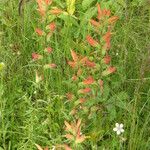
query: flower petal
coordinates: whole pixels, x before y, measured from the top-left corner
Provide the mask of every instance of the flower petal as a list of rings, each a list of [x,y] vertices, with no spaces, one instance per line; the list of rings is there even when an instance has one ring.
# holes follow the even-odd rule
[[[123,124],[121,122],[120,127],[121,128],[123,128]]]
[[[119,127],[119,123],[116,123],[115,126],[118,127]]]
[[[117,135],[120,135],[121,133],[121,131],[119,129],[117,132]]]
[[[112,130],[116,132],[118,129],[116,128],[112,128],[114,129]]]

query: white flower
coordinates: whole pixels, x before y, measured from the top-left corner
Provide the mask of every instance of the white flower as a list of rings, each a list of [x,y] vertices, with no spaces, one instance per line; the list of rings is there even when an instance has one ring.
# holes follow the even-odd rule
[[[118,134],[116,135],[119,135],[124,132],[123,125],[123,124],[116,123],[115,125],[116,127],[112,130],[114,131]]]

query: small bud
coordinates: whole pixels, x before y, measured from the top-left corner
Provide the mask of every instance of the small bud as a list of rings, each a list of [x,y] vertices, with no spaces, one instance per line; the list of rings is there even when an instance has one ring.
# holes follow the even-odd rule
[[[93,77],[91,76],[90,76],[82,82],[84,83],[82,84],[88,85],[92,84],[94,81]]]
[[[91,92],[91,88],[87,88],[83,89],[81,89],[77,92],[84,94]]]
[[[116,67],[110,67],[108,68],[104,71],[102,72],[102,76],[106,76],[115,72],[116,71]]]
[[[116,22],[119,18],[118,16],[112,16],[112,17],[108,19],[108,23],[112,24]]]
[[[52,48],[51,47],[47,47],[46,49],[45,47],[45,52],[50,53],[52,52]]]
[[[41,36],[45,33],[39,28],[36,28],[35,31],[39,36]]]
[[[46,69],[50,68],[53,69],[57,67],[57,65],[53,63],[52,64],[48,64],[44,65],[45,70]]]
[[[38,60],[43,58],[43,56],[39,54],[35,53],[32,53],[32,59],[34,60]]]
[[[49,24],[49,28],[52,32],[56,29],[56,25],[55,22],[53,22]]]

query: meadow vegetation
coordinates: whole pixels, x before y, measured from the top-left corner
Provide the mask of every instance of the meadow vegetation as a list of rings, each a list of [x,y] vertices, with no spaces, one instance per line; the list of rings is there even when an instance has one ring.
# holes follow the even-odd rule
[[[150,41],[150,0],[133,0],[129,1],[117,0],[103,0],[99,1],[95,0],[32,0],[23,3],[19,9],[18,0],[4,0],[0,2],[0,150],[87,150],[150,150]]]

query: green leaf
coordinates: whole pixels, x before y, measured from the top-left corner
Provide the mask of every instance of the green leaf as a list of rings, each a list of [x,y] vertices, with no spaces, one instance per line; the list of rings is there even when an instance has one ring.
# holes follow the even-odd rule
[[[116,117],[116,113],[117,115],[116,110],[115,106],[114,106],[110,104],[111,105],[107,105],[106,107],[109,114],[109,120],[111,121],[115,119]]]
[[[91,8],[90,7],[80,19],[81,21],[81,27],[82,25],[84,29],[85,27],[85,26],[93,16],[97,13],[97,9],[94,7]]]
[[[5,65],[2,61],[0,64],[0,71],[3,71],[4,67],[5,69]]]
[[[75,11],[75,4],[76,0],[66,0],[67,8],[68,13],[71,15],[73,15]]]
[[[121,92],[115,95],[111,98],[109,99],[109,103],[112,103],[116,106],[129,111],[129,109],[127,105],[127,101],[126,101],[129,97],[127,93],[125,92]]]
[[[89,7],[94,0],[83,0],[82,3],[82,8],[85,10]]]

